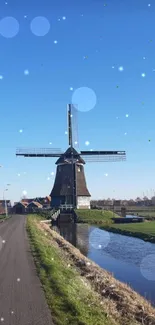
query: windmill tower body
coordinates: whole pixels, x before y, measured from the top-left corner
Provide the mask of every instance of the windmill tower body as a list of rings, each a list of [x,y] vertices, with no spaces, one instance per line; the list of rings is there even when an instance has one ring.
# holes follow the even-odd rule
[[[90,209],[90,194],[87,188],[85,176],[84,171],[84,166],[85,162],[74,148],[68,148],[66,152],[58,159],[56,163],[57,167],[56,175],[54,185],[50,195],[51,197],[51,207],[59,207],[62,205],[74,205],[75,208],[80,209]],[[73,160],[72,157],[72,152],[73,154]]]

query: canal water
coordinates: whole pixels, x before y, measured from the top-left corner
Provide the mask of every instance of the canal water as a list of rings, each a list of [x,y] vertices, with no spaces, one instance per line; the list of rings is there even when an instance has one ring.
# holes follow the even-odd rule
[[[102,230],[97,227],[84,224],[61,224],[59,228],[55,226],[51,228],[55,230],[62,236],[73,245],[79,249],[82,254],[86,256],[104,269],[111,272],[115,278],[130,285],[130,287],[139,293],[151,302],[155,307],[155,244],[143,241],[137,238],[130,237],[117,234]]]

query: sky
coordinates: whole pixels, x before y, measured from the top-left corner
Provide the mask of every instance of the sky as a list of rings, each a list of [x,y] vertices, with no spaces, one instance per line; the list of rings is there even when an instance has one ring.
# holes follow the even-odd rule
[[[76,104],[78,109],[78,150],[126,150],[126,161],[103,163],[89,163],[85,165],[85,173],[88,187],[93,199],[99,199],[111,197],[127,199],[145,195],[151,196],[155,188],[154,180],[155,170],[155,36],[155,3],[144,0],[110,0],[106,1],[98,0],[41,0],[37,1],[23,0],[2,0],[0,6],[0,103],[1,121],[0,134],[1,138],[0,145],[0,196],[18,202],[24,193],[28,198],[49,195],[53,185],[56,169],[55,158],[32,158],[16,157],[16,148],[59,148],[64,151],[68,147],[66,107],[68,103]]]

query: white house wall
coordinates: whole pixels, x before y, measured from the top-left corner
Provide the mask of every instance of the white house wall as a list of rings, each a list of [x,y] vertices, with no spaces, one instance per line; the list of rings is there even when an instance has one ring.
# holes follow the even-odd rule
[[[90,209],[90,197],[84,196],[78,196],[77,199],[77,209]]]

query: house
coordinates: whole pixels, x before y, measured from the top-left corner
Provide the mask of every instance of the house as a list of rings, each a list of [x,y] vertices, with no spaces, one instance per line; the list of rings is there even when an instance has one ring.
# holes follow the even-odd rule
[[[15,204],[14,205],[12,209],[12,212],[16,214],[25,214],[27,211],[27,207],[28,203],[24,202],[26,203],[20,202],[19,202]]]
[[[41,204],[43,208],[50,208],[51,198],[50,196],[46,196],[45,198],[43,197],[38,197],[34,200],[32,200]]]
[[[37,209],[41,209],[43,206],[39,203],[35,201],[33,201],[27,205],[27,212],[31,213],[35,211]]]

